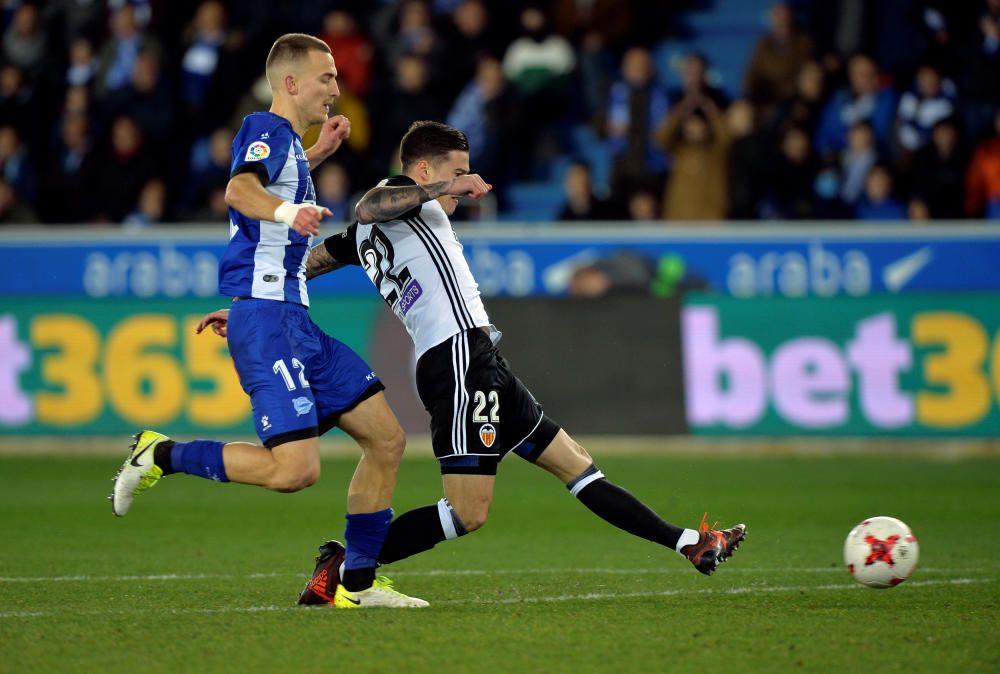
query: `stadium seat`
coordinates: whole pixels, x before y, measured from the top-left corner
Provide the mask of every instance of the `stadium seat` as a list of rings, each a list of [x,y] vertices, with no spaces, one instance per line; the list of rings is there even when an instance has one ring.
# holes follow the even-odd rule
[[[564,201],[561,184],[557,182],[516,182],[510,184],[506,189],[506,200],[508,204],[508,209],[506,213],[501,214],[501,220],[521,222],[548,221],[556,219],[562,208]]]

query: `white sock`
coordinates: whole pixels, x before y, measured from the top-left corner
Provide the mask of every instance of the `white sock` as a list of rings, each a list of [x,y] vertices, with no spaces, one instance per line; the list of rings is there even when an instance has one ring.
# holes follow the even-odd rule
[[[676,551],[683,556],[682,549],[687,546],[696,543],[700,540],[700,534],[697,530],[689,529],[684,529],[675,547]]]

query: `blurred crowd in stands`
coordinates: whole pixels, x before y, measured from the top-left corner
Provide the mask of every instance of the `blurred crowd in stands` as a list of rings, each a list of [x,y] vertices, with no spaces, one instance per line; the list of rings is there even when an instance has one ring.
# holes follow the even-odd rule
[[[857,219],[867,222],[1000,217],[1000,0],[626,0],[398,0],[239,0],[3,0],[0,4],[0,223],[99,223],[220,222],[228,218],[224,198],[233,136],[244,115],[271,105],[262,65],[272,40],[286,30],[314,33],[330,44],[340,72],[341,97],[335,110],[353,121],[350,143],[313,173],[319,201],[345,222],[360,191],[396,169],[398,140],[414,119],[440,119],[464,131],[470,139],[472,168],[495,186],[494,199],[462,211],[468,220],[635,220],[639,221]],[[699,50],[699,33],[751,31],[748,45]],[[714,61],[734,59],[741,71],[720,72]]]

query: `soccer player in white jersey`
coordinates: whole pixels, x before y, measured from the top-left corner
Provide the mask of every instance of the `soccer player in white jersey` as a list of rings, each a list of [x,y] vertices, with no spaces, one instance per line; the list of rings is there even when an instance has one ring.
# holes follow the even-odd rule
[[[358,222],[341,235],[330,237],[310,251],[307,274],[310,278],[348,264],[360,264],[395,314],[403,321],[416,347],[418,392],[431,417],[432,445],[442,470],[445,499],[403,514],[393,521],[379,557],[380,564],[389,564],[480,528],[488,517],[499,461],[511,452],[555,475],[592,512],[618,528],[676,551],[703,573],[710,574],[734,552],[746,534],[743,523],[717,532],[703,521],[697,530],[670,525],[626,490],[608,481],[585,449],[548,417],[496,350],[501,334],[489,319],[473,276],[448,218],[463,195],[478,200],[492,188],[480,176],[470,173],[468,143],[463,133],[437,122],[415,122],[401,141],[402,175],[386,179],[365,195],[357,205]],[[225,312],[213,312],[201,321],[221,329]],[[320,558],[313,576],[336,572]],[[349,588],[337,588],[337,601],[350,596]]]
[[[337,425],[359,443],[363,453],[348,490],[345,570],[340,582],[353,592],[345,606],[427,606],[424,601],[397,593],[386,578],[376,578],[377,558],[392,519],[391,500],[406,439],[383,394],[384,386],[368,365],[348,347],[320,330],[309,318],[304,265],[310,243],[328,209],[316,206],[310,170],[336,151],[349,134],[351,125],[343,115],[327,119],[330,107],[339,94],[336,64],[326,43],[312,36],[294,33],[278,38],[267,57],[266,74],[274,98],[270,111],[248,115],[234,141],[231,176],[226,192],[230,215],[230,241],[220,266],[220,293],[234,297],[228,331],[229,347],[243,388],[251,398],[254,422],[262,444],[205,440],[178,442],[153,431],[140,432],[115,481],[112,502],[115,515],[125,516],[135,495],[157,483],[164,474],[185,473],[221,482],[231,481],[260,486],[280,492],[294,492],[316,483],[320,472],[319,435]],[[323,124],[317,143],[304,152],[300,135],[315,124]],[[333,595],[317,598],[333,602]]]

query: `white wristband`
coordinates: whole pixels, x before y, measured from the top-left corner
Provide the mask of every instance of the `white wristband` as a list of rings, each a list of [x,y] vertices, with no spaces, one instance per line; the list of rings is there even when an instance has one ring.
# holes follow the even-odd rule
[[[280,204],[274,211],[273,218],[274,222],[281,222],[290,227],[293,223],[298,211],[304,208],[313,208],[322,218],[323,214],[323,208],[317,205],[305,203],[295,204],[285,201]]]

